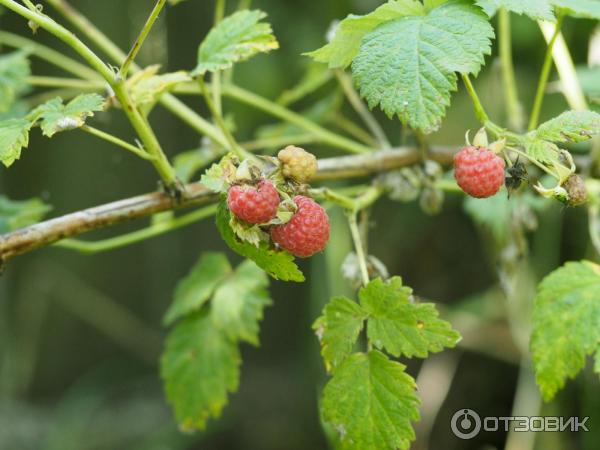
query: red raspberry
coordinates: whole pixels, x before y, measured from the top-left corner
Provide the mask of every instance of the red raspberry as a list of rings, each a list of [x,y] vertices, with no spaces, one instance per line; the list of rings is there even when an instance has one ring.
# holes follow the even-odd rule
[[[475,198],[486,198],[496,194],[505,181],[505,177],[504,173],[505,161],[487,148],[470,146],[464,148],[454,156],[455,177],[458,184],[463,191]]]
[[[329,239],[330,231],[329,219],[324,209],[318,204],[310,198],[302,196],[295,196],[294,201],[298,208],[296,212],[290,221],[284,225],[274,226],[271,230],[271,236],[274,242],[297,257],[307,258],[323,250],[327,244]]]
[[[280,200],[278,192],[271,181],[265,180],[261,180],[257,187],[246,185],[235,185],[230,188],[228,194],[228,206],[230,210],[235,216],[244,221],[251,224],[259,224],[268,222],[276,216]]]

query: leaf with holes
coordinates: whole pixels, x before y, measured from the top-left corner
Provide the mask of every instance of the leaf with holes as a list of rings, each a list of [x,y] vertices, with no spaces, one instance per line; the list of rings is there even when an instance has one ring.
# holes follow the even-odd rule
[[[419,420],[419,400],[415,393],[416,385],[414,379],[405,372],[405,366],[397,362],[391,361],[383,354],[378,351],[371,351],[367,354],[359,353],[351,355],[336,371],[324,390],[322,405],[324,420],[340,433],[342,448],[366,450],[408,449],[415,436],[411,422]]]
[[[104,110],[105,103],[104,98],[97,94],[81,94],[65,105],[60,97],[55,98],[39,106],[29,114],[28,119],[34,122],[42,119],[40,124],[43,134],[48,137],[51,137],[59,132],[78,128],[84,125],[87,118],[92,117],[95,112]]]
[[[595,353],[597,357],[600,351],[600,266],[588,261],[570,262],[551,273],[540,283],[534,303],[533,328],[531,338],[531,349],[537,382],[545,400],[550,400],[564,385],[567,378],[574,378],[584,366],[588,355]],[[597,359],[596,364],[600,364]]]
[[[397,357],[401,355],[408,356],[427,357],[428,353],[441,351],[446,347],[454,347],[460,339],[460,334],[447,322],[439,318],[434,304],[417,302],[412,297],[412,289],[402,285],[401,277],[393,277],[385,282],[379,278],[372,281],[366,286],[360,290],[359,295],[361,305],[368,315],[367,334],[370,342],[379,349],[384,349],[389,353]]]
[[[242,10],[226,18],[213,28],[201,44],[198,51],[198,64],[191,74],[193,76],[202,76],[208,72],[213,72],[228,69],[238,62],[244,61],[259,53],[265,53],[278,48],[278,43],[273,35],[271,25],[260,21],[267,15],[259,10]]]
[[[421,15],[425,12],[424,6],[416,0],[392,0],[379,7],[371,13],[363,16],[351,14],[340,22],[330,43],[321,48],[305,54],[318,62],[327,63],[330,68],[345,68],[349,66],[359,51],[361,42],[366,35],[380,25],[384,23],[401,17]]]
[[[450,93],[458,88],[456,72],[463,74],[477,73],[484,62],[484,56],[491,52],[491,39],[494,34],[486,16],[480,9],[465,1],[450,1],[432,10],[425,15],[400,18],[381,25],[363,39],[358,56],[353,60],[352,69],[354,78],[360,89],[361,94],[372,108],[379,105],[390,118],[397,114],[401,121],[424,132],[431,132],[438,128],[450,101]]]

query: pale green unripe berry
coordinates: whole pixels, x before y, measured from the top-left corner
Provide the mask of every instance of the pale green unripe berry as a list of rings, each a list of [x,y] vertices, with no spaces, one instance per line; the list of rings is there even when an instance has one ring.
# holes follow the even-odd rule
[[[317,172],[318,167],[316,157],[312,154],[299,147],[293,146],[290,145],[279,152],[278,157],[282,164],[282,170],[283,174],[286,178],[290,178],[301,183],[309,182]]]

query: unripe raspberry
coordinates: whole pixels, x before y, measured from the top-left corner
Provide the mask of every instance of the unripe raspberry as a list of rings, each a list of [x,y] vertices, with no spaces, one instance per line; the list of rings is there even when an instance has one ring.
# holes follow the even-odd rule
[[[455,177],[458,184],[464,192],[476,198],[484,198],[492,196],[497,193],[505,181],[505,177],[504,173],[505,163],[503,159],[486,148],[482,148],[471,146],[467,146],[455,155],[454,159]]]
[[[301,183],[307,182],[314,177],[318,170],[317,160],[315,156],[301,148],[293,146],[289,146],[279,152],[278,157],[282,164],[283,175],[287,178],[291,178]]]
[[[271,229],[271,236],[273,241],[281,247],[296,256],[305,258],[313,255],[323,250],[327,244],[330,234],[330,228],[328,216],[323,208],[317,203],[310,198],[302,196],[295,196],[294,201],[298,208],[291,220],[286,224],[275,226]]]
[[[244,221],[251,224],[259,224],[268,222],[276,216],[280,200],[278,192],[272,182],[268,180],[261,180],[258,186],[242,185],[235,185],[230,188],[228,194],[228,206],[230,210],[235,216]]]
[[[588,197],[586,186],[583,178],[576,174],[572,174],[563,184],[563,188],[567,191],[568,197],[567,202],[569,206],[578,206],[586,202]]]

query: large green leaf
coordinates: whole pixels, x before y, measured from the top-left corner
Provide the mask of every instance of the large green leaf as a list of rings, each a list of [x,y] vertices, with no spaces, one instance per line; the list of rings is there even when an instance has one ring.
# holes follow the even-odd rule
[[[36,198],[25,201],[17,201],[11,200],[0,194],[0,233],[6,233],[24,227],[31,225],[40,221],[52,208],[40,200]]]
[[[336,371],[332,378],[325,387],[322,405],[324,420],[333,426],[340,434],[342,448],[361,450],[384,450],[407,449],[415,438],[411,422],[419,419],[418,405],[419,401],[415,393],[416,386],[414,381],[404,370],[406,366],[390,360],[379,351],[372,351],[367,354],[359,353],[351,355]]]
[[[403,355],[409,357],[415,356],[426,357],[429,352],[437,352],[442,351],[444,347],[454,347],[460,339],[460,334],[451,328],[451,324],[439,318],[434,304],[428,303],[420,303],[412,298],[412,289],[402,285],[401,277],[394,277],[385,282],[379,278],[372,281],[358,293],[362,307],[368,314],[367,334],[370,341],[376,348],[383,349],[395,356]]]
[[[31,122],[25,119],[18,119],[8,119],[0,122],[0,161],[7,167],[11,166],[14,162],[16,160],[20,158],[22,148],[28,146],[29,142],[29,132],[32,126]]]
[[[600,20],[600,1],[596,0],[550,0],[555,6],[561,8],[570,16],[583,18]]]
[[[430,11],[427,15],[401,18],[383,24],[363,38],[359,53],[352,63],[353,76],[370,107],[380,106],[390,118],[397,114],[403,123],[428,133],[438,128],[450,101],[450,93],[458,88],[456,72],[463,74],[477,73],[484,62],[484,55],[490,53],[493,30],[486,16],[480,9],[465,1],[450,1]]]
[[[30,74],[30,65],[27,57],[27,53],[22,51],[19,51],[4,55],[0,55],[0,113],[8,112],[19,96],[27,91],[29,87],[27,83],[27,78]]]
[[[228,393],[236,391],[239,383],[241,357],[236,343],[228,338],[224,333],[213,324],[206,310],[192,315],[176,326],[167,339],[165,351],[161,359],[161,375],[164,379],[167,396],[174,408],[176,417],[182,429],[187,431],[204,428],[209,417],[218,417],[227,401]]]
[[[575,377],[584,366],[587,356],[600,351],[600,266],[588,261],[570,262],[548,275],[539,285],[534,307],[531,346],[536,377],[544,399],[549,400],[564,386],[566,379]],[[596,365],[600,364],[597,358]]]
[[[187,277],[180,281],[176,288],[173,301],[166,313],[164,319],[164,324],[169,325],[183,316],[199,310],[210,298],[219,284],[231,273],[232,269],[225,255],[221,253],[214,253],[210,252],[202,255]]]
[[[231,249],[243,256],[252,260],[261,268],[271,276],[276,279],[280,279],[284,281],[292,281],[301,282],[305,279],[302,273],[294,262],[294,258],[290,253],[269,248],[267,243],[261,242],[258,247],[248,242],[243,242],[238,239],[230,226],[230,221],[231,217],[226,203],[223,199],[219,205],[216,219],[217,227],[223,239]]]
[[[497,9],[504,8],[518,14],[524,14],[534,19],[553,21],[554,19],[553,8],[548,0],[476,0],[476,3],[491,17],[496,13]]]
[[[528,135],[534,139],[538,139],[555,142],[578,142],[586,140],[597,134],[600,134],[600,114],[592,111],[568,111],[542,124]]]
[[[260,21],[267,15],[259,10],[242,10],[226,18],[213,28],[201,44],[198,51],[198,63],[191,75],[196,76],[201,76],[208,72],[213,72],[230,68],[234,63],[247,60],[258,53],[271,51],[278,48],[278,43],[273,35],[271,25]]]
[[[425,14],[425,10],[422,4],[415,0],[390,0],[371,13],[363,16],[352,14],[339,23],[332,41],[320,49],[305,54],[316,61],[326,63],[332,68],[344,68],[349,66],[359,51],[361,42],[367,34],[383,23],[406,16],[413,16]]]
[[[344,362],[345,358],[351,353],[359,334],[363,327],[363,323],[367,316],[366,313],[359,304],[345,297],[334,297],[325,307],[322,315],[313,325],[321,344],[321,351],[327,370],[330,371]]]
[[[214,295],[211,312],[214,324],[224,331],[231,339],[245,341],[254,345],[258,345],[259,322],[263,316],[263,309],[272,303],[266,290],[269,282],[265,272],[259,268],[251,260],[245,260],[217,289]]]
[[[50,137],[59,132],[78,128],[84,125],[87,118],[92,117],[95,112],[103,110],[105,103],[104,98],[97,94],[81,94],[65,105],[60,97],[55,98],[39,106],[31,112],[28,117],[32,122],[41,119],[40,125],[44,135]]]

